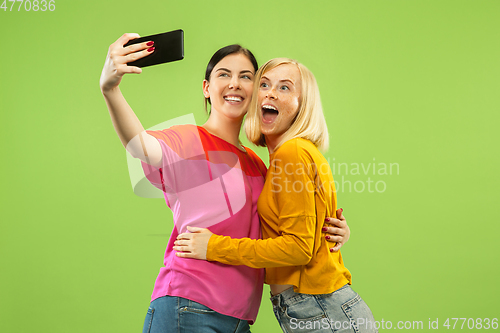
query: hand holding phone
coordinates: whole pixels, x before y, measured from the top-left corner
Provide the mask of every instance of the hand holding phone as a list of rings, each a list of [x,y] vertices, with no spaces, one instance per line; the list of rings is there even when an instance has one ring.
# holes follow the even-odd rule
[[[170,62],[184,59],[183,30],[179,29],[174,31],[153,35],[138,38],[128,41],[123,47],[147,41],[154,41],[154,51],[145,57],[129,63],[127,63],[128,66],[145,67]]]
[[[100,87],[103,94],[111,91],[119,85],[124,75],[130,73],[140,74],[143,70],[141,68],[134,66],[127,66],[127,61],[141,57],[141,58],[147,56],[152,52],[148,51],[148,46],[146,42],[141,45],[136,45],[134,51],[130,48],[124,49],[122,45],[133,39],[141,38],[137,33],[125,33],[113,43],[109,47],[105,62],[101,73],[100,82]]]
[[[104,66],[100,78],[100,87],[103,94],[111,91],[119,85],[124,74],[131,73],[141,74],[142,70],[140,67],[145,67],[171,61],[179,60],[183,59],[183,30],[177,30],[170,32],[151,36],[141,37],[135,33],[127,33],[123,35],[110,45]]]

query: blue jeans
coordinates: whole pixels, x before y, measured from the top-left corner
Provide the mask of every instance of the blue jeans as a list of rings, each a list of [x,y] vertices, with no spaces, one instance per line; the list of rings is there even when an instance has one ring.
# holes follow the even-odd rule
[[[309,332],[378,332],[375,326],[375,321],[370,309],[357,293],[354,292],[348,284],[332,293],[326,294],[315,295],[295,293],[292,288],[286,290],[281,293],[271,297],[274,313],[284,333]]]
[[[189,333],[193,332],[198,333],[246,333],[250,332],[249,325],[247,321],[221,314],[201,304],[181,297],[163,296],[152,301],[148,309],[143,328],[143,333]]]

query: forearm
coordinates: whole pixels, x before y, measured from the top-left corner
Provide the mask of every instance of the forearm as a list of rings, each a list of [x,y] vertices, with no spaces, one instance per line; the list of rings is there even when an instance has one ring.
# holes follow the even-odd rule
[[[132,109],[127,102],[121,92],[119,87],[117,87],[106,91],[102,91],[105,101],[107,105],[114,128],[124,147],[126,147],[130,140],[131,140],[140,133],[144,131],[144,129],[142,125]]]
[[[245,265],[254,268],[258,268],[305,265],[311,260],[313,248],[313,239],[300,237],[293,235],[284,235],[276,238],[260,239],[253,239],[247,238],[237,239],[233,239],[227,236],[213,235],[208,242],[207,260],[212,261],[217,261],[225,264],[234,265]]]
[[[114,128],[122,144],[133,157],[138,158],[147,163],[158,166],[161,155],[161,148],[156,139],[145,132],[144,128],[118,87],[102,92],[109,111]]]

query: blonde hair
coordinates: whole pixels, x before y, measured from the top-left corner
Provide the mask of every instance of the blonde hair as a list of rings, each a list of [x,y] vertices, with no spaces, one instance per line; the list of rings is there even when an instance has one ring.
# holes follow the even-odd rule
[[[248,138],[254,145],[266,147],[265,137],[261,132],[261,110],[258,104],[258,96],[260,85],[260,80],[265,73],[280,65],[287,64],[293,64],[297,66],[300,72],[302,88],[299,103],[299,110],[289,129],[285,133],[275,149],[279,147],[285,142],[295,138],[303,138],[309,140],[319,149],[323,151],[327,151],[329,144],[329,139],[328,130],[322,108],[318,86],[314,75],[302,64],[292,59],[286,58],[276,58],[268,61],[257,71],[254,81],[254,89],[251,102],[245,122],[245,131]]]

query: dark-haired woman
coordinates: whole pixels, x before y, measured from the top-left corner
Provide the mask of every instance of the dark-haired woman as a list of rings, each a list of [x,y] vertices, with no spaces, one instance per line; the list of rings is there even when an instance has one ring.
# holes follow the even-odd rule
[[[203,94],[211,106],[210,116],[203,126],[186,125],[176,126],[160,131],[145,131],[121,93],[118,86],[124,73],[141,73],[141,68],[126,66],[128,62],[144,57],[155,51],[152,41],[123,47],[129,40],[140,37],[136,34],[125,34],[110,46],[100,82],[101,89],[107,104],[114,127],[122,143],[131,155],[141,160],[146,176],[154,185],[163,190],[167,205],[172,209],[174,217],[174,227],[165,253],[164,264],[158,275],[142,332],[249,332],[249,326],[256,318],[261,298],[264,273],[261,269],[177,258],[173,249],[174,241],[179,234],[186,231],[186,225],[205,227],[216,233],[237,238],[248,237],[254,239],[261,238],[259,218],[257,212],[257,200],[263,187],[266,168],[264,164],[253,151],[241,145],[239,138],[240,128],[252,97],[254,76],[257,69],[257,62],[251,52],[238,45],[227,46],[216,52],[209,63],[203,83]],[[340,235],[331,239],[343,241],[344,228],[339,232],[335,229]]]

